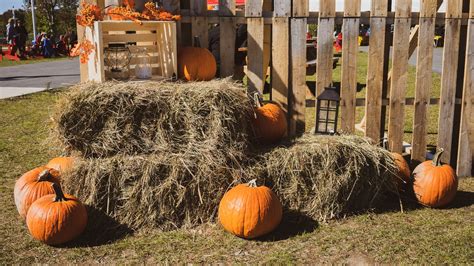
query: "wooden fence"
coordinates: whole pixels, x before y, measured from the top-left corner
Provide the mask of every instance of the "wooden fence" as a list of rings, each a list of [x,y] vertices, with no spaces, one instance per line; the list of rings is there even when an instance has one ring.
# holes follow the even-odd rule
[[[422,0],[420,12],[412,12],[412,0],[394,0],[394,10],[390,0],[372,0],[370,11],[360,12],[361,0],[345,0],[344,12],[336,12],[335,0],[319,0],[319,12],[309,12],[309,0],[247,0],[245,11],[236,10],[235,0],[219,0],[219,11],[207,11],[207,0],[163,0],[165,8],[172,12],[182,14],[182,19],[178,24],[178,45],[190,45],[194,36],[200,36],[201,44],[207,45],[208,31],[211,24],[220,24],[220,77],[231,76],[234,72],[236,24],[247,24],[248,36],[248,61],[247,72],[249,88],[262,91],[267,71],[266,64],[270,56],[272,100],[280,103],[288,113],[290,137],[298,135],[305,131],[305,116],[307,105],[314,105],[314,100],[306,97],[306,33],[308,24],[317,24],[317,48],[316,95],[333,82],[333,33],[336,26],[342,26],[343,42],[341,65],[341,84],[340,88],[341,104],[341,130],[347,133],[354,132],[356,107],[365,106],[367,121],[365,135],[380,143],[385,130],[385,121],[388,120],[388,144],[391,151],[402,152],[406,105],[414,105],[412,148],[411,157],[415,163],[425,160],[427,145],[428,108],[440,108],[437,145],[445,149],[443,161],[455,165],[459,176],[474,176],[474,87],[472,83],[474,72],[474,0],[446,0],[446,13],[437,13],[441,0]],[[366,98],[356,99],[358,38],[360,24],[370,25],[371,32],[369,42]],[[433,42],[435,25],[444,25],[445,29],[440,98],[429,98],[432,87]],[[415,98],[406,98],[409,58],[418,46],[417,54]],[[392,46],[392,59],[390,64],[389,55]]]

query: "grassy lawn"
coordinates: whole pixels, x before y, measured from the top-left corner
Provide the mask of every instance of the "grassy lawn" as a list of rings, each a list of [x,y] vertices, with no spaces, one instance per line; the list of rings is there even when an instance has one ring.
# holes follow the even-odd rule
[[[7,67],[21,65],[28,64],[32,64],[44,62],[56,61],[69,59],[69,57],[58,57],[52,58],[32,59],[16,61],[13,61],[9,60],[4,57],[2,61],[0,61],[0,67]]]
[[[77,240],[65,247],[50,247],[32,239],[24,223],[17,213],[13,198],[13,187],[16,179],[24,172],[45,163],[56,154],[54,147],[50,147],[47,142],[49,119],[52,107],[59,96],[59,91],[48,91],[7,100],[0,100],[0,176],[0,203],[3,207],[0,219],[0,261],[4,264],[23,263],[158,263],[190,262],[265,263],[346,263],[447,263],[456,264],[474,262],[474,178],[461,179],[456,200],[446,209],[430,209],[407,205],[404,214],[394,208],[383,213],[371,213],[354,216],[324,224],[299,216],[285,215],[282,225],[275,232],[260,240],[248,241],[226,234],[217,224],[207,224],[191,229],[182,229],[171,232],[152,232],[131,234],[105,239],[99,234],[88,230]],[[406,130],[410,129],[412,123],[407,123]],[[365,55],[360,53],[361,64]],[[363,90],[357,97],[363,97]],[[89,225],[93,225],[95,221],[89,221]],[[365,83],[362,77],[360,82]]]

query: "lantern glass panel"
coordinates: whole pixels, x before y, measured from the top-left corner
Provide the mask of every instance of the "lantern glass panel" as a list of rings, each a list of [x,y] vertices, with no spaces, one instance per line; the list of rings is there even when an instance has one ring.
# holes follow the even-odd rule
[[[336,118],[336,111],[334,110],[332,110],[329,112],[328,119],[334,121]]]

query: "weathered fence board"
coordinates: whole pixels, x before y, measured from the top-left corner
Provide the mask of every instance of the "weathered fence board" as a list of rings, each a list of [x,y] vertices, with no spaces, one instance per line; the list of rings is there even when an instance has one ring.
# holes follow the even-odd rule
[[[306,30],[307,22],[305,18],[292,18],[290,23],[291,27],[291,54],[290,58],[291,66],[291,90],[289,120],[290,124],[289,129],[289,135],[292,137],[303,134],[305,131],[305,108],[306,86]]]
[[[248,60],[247,75],[248,81],[249,91],[254,92],[259,91],[261,94],[263,91],[264,84],[265,78],[265,74],[263,71],[263,67],[264,59],[263,55],[264,43],[264,26],[262,18],[247,18],[248,40]]]
[[[272,70],[271,74],[272,84],[272,100],[280,104],[286,113],[288,110],[288,99],[289,77],[289,72],[290,68],[289,63],[289,29],[288,25],[289,23],[289,18],[281,17],[275,17],[272,29],[272,37],[273,41],[272,50]]]
[[[403,149],[402,144],[403,144],[404,122],[404,101],[407,84],[408,68],[408,59],[410,28],[410,24],[411,0],[398,0],[396,3],[396,14],[394,30],[393,42],[392,73],[390,91],[390,102],[389,117],[388,138],[389,148],[394,152],[402,153]]]
[[[437,146],[442,147],[445,151],[442,155],[442,161],[446,162],[450,162],[452,147],[452,142],[454,122],[454,115],[456,91],[456,83],[460,36],[460,31],[462,12],[462,1],[448,1],[447,4],[443,54],[441,85],[441,99],[439,109],[438,131]]]
[[[370,20],[371,32],[369,39],[370,44],[369,48],[367,77],[366,106],[366,128],[365,135],[378,143],[382,137],[380,133],[382,109],[383,70],[384,68],[384,64],[389,64],[383,60],[385,45],[386,19],[388,0],[381,0],[379,1],[372,1],[371,12],[372,16]]]
[[[234,75],[235,55],[235,43],[236,33],[235,22],[233,17],[235,14],[235,0],[219,0],[219,15],[221,16],[219,20],[220,38],[220,77],[226,77]]]
[[[457,174],[460,176],[470,176],[474,175],[474,167],[473,163],[474,159],[474,83],[474,3],[471,3],[470,10],[470,17],[468,27],[466,51],[463,96],[461,115],[461,120],[459,140],[458,158],[457,169]]]
[[[317,49],[317,61],[316,84],[316,97],[323,91],[324,87],[330,86],[332,82],[333,46],[334,17],[335,15],[335,0],[320,0],[320,13],[317,36],[318,34]]]
[[[420,163],[425,161],[426,155],[426,143],[428,121],[428,109],[429,101],[432,85],[433,45],[425,40],[433,40],[435,31],[435,16],[437,8],[437,0],[426,0],[421,2],[421,12],[420,23],[418,43],[417,64],[415,94],[415,104],[413,128],[412,148],[411,157],[412,161]]]
[[[356,110],[355,106],[357,87],[357,61],[358,47],[359,25],[359,19],[354,17],[360,16],[360,0],[345,0],[344,9],[344,16],[345,16],[342,29],[343,36],[342,59],[341,82],[341,131],[348,133],[353,133],[355,128],[355,116]]]

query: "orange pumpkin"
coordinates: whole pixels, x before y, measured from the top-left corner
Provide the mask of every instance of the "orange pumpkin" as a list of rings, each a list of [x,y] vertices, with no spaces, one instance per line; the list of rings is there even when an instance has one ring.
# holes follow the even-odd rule
[[[257,187],[255,180],[253,180],[247,184],[240,184],[225,193],[219,205],[218,216],[220,222],[226,231],[243,238],[250,239],[264,235],[274,230],[279,224],[282,218],[282,206],[276,194],[266,186],[261,186]]]
[[[402,155],[398,153],[392,152],[394,153],[391,153],[394,159],[397,166],[397,170],[398,170],[397,174],[395,178],[395,182],[399,190],[402,190],[404,185],[408,184],[410,180],[410,178],[411,172],[408,164]]]
[[[64,172],[69,170],[73,167],[74,163],[74,157],[58,157],[51,159],[46,165],[46,167],[55,169],[60,172]]]
[[[444,150],[440,149],[435,155],[432,161],[426,161],[417,166],[413,171],[414,179],[413,190],[419,202],[425,206],[434,207],[442,207],[450,203],[455,197],[457,190],[458,182],[456,174],[453,168],[449,165],[441,163],[440,158]]]
[[[59,171],[42,166],[29,171],[24,174],[16,181],[14,189],[14,198],[17,209],[20,215],[25,218],[30,207],[35,201],[43,196],[54,193],[54,191],[51,187],[51,183],[55,183],[59,184]]]
[[[257,138],[261,142],[267,144],[275,143],[279,141],[286,135],[287,131],[287,121],[285,112],[277,104],[271,103],[261,104],[259,99],[258,94],[255,94],[255,102],[257,106],[255,110],[255,118],[251,121]]]
[[[179,50],[178,55],[178,77],[184,79],[188,81],[207,81],[211,80],[215,77],[217,70],[217,64],[215,59],[212,53],[207,49],[199,47],[198,40],[195,40],[195,47],[184,47]]]
[[[69,241],[80,235],[84,230],[87,224],[87,212],[85,206],[76,198],[67,194],[65,195],[58,184],[53,183],[52,187],[56,193],[44,196],[33,203],[30,208],[27,215],[27,225],[30,232],[33,237],[49,245],[58,245]]]

